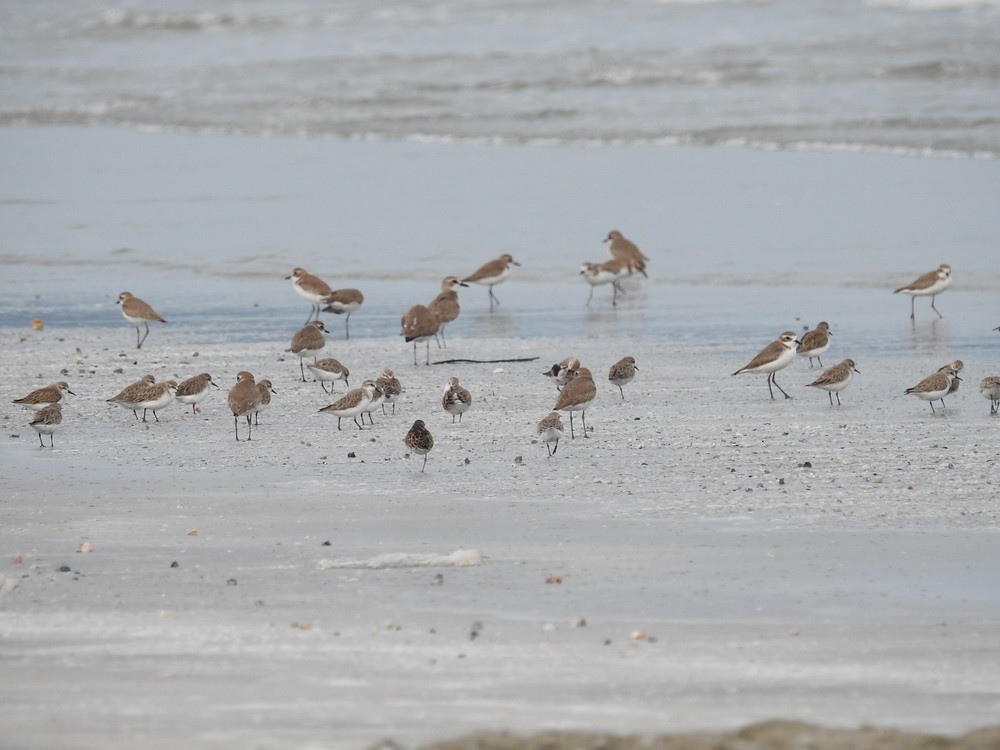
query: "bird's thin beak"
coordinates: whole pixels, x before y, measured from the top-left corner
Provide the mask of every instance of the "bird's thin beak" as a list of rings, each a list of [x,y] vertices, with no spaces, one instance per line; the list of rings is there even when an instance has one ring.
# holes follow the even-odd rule
[[[219,386],[213,381],[209,381],[211,385],[217,388],[218,390]]]
[[[603,242],[609,242],[611,239],[610,235],[603,240]]]
[[[459,282],[459,285],[463,287],[469,287],[469,284],[468,284],[464,282]]]
[[[284,276],[285,280],[289,280],[293,277],[290,275],[285,277]]]
[[[796,339],[794,341],[797,345],[801,345],[801,341]]]
[[[638,366],[633,365],[633,368],[637,371],[639,371],[640,368],[636,367]]]
[[[277,391],[272,387],[271,386],[270,390],[273,394],[277,395]]]
[[[516,261],[513,261],[513,264],[520,267],[522,264]]]
[[[68,393],[75,396],[76,394],[74,392],[67,388],[67,393]]]
[[[117,299],[115,303],[116,305],[121,304],[121,300],[119,299],[118,301]]]
[[[962,381],[962,377],[961,379],[957,374],[953,376],[955,380]]]
[[[833,336],[832,332],[828,330],[827,333],[827,335],[832,337]]]
[[[854,371],[855,373],[860,374],[861,374],[860,371],[855,368]]]

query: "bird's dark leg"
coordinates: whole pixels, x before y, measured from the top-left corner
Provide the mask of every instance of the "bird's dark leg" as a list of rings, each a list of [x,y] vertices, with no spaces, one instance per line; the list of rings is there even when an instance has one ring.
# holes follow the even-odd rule
[[[773,377],[773,373],[769,373],[767,377],[767,383],[769,388],[769,392],[772,399],[773,401],[774,399],[773,390],[771,386],[771,378]]]
[[[786,399],[791,399],[791,397],[777,384],[775,375],[777,374],[772,372],[771,376],[774,386],[778,388],[778,390],[782,392]]]
[[[943,318],[943,316],[937,309],[935,305],[936,295],[932,295],[932,299],[931,306],[934,311],[938,314],[939,318]]]
[[[590,437],[587,433],[587,429],[585,421],[585,411],[584,409],[581,413],[581,418],[583,423],[584,433],[584,437]]]

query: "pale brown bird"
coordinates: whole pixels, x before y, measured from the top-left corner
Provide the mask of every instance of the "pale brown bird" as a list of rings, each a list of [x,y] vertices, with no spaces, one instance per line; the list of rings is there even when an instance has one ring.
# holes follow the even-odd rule
[[[925,273],[909,284],[894,290],[894,294],[903,293],[911,296],[911,320],[915,318],[915,296],[932,296],[931,308],[938,314],[939,318],[943,318],[942,314],[938,311],[934,304],[937,295],[947,289],[952,284],[951,267],[947,264],[941,264],[936,270]]]
[[[840,363],[827,369],[817,378],[806,386],[819,388],[828,391],[831,407],[833,403],[833,394],[837,393],[837,406],[841,405],[839,392],[846,388],[850,382],[854,373],[860,374],[853,359],[845,359]]]
[[[613,258],[602,263],[585,262],[581,264],[580,273],[591,287],[587,303],[588,308],[592,299],[595,287],[610,283],[613,288],[613,306],[617,305],[617,297],[619,293],[624,294],[624,290],[619,286],[622,279],[632,274],[635,270],[626,259]]]
[[[259,413],[267,409],[271,402],[271,394],[278,394],[273,388],[272,382],[268,379],[262,379],[261,381],[257,381],[256,385],[261,398],[253,410],[254,418],[254,426],[259,426]]]
[[[819,362],[820,367],[824,367],[819,355],[826,352],[830,346],[829,337],[833,335],[829,330],[829,324],[825,321],[821,321],[815,329],[809,331],[802,336],[801,342],[797,347],[797,354],[800,356],[805,356],[809,358],[809,364],[811,369],[813,357]]]
[[[332,384],[329,392],[326,388],[325,382],[335,382],[339,380],[344,380],[345,384],[350,387],[348,378],[350,374],[349,369],[337,360],[333,358],[325,358],[306,366],[312,373],[315,379],[319,382],[324,392],[333,393],[333,387]]]
[[[576,371],[575,377],[560,391],[556,404],[553,408],[556,411],[568,411],[570,416],[571,439],[575,438],[573,423],[573,411],[580,411],[584,429],[584,437],[589,437],[585,421],[585,411],[596,398],[597,390],[591,371],[586,368],[581,368]]]
[[[394,415],[395,409],[395,404],[402,391],[402,387],[400,382],[391,369],[386,368],[381,375],[377,378],[376,383],[379,388],[383,393],[382,406],[383,413],[385,416],[385,404],[388,403],[392,404],[392,412]]]
[[[642,253],[635,244],[623,236],[619,230],[612,230],[604,240],[609,243],[609,251],[612,257],[626,262],[632,272],[638,271],[647,277],[646,266],[649,258]]]
[[[498,258],[487,263],[472,274],[464,278],[461,282],[470,282],[488,286],[490,302],[490,312],[494,311],[494,303],[499,306],[500,302],[493,292],[493,286],[502,282],[508,277],[513,266],[520,266],[521,264],[515,261],[510,254],[503,254]]]
[[[126,409],[131,409],[136,420],[139,421],[137,410],[145,399],[149,387],[155,383],[155,378],[151,374],[147,374],[137,381],[129,385],[115,396],[107,400],[108,403],[112,403]]]
[[[210,373],[202,373],[184,380],[176,388],[175,399],[180,403],[192,405],[192,413],[197,415],[197,405],[206,399],[210,391],[210,386],[218,389],[218,385],[213,381]]]
[[[38,434],[41,448],[44,448],[44,443],[42,438],[42,434],[50,434],[50,448],[54,448],[54,442],[53,433],[62,426],[62,413],[60,404],[56,403],[52,403],[37,410],[29,424]]]
[[[439,327],[438,321],[427,307],[418,304],[413,306],[406,311],[401,318],[401,334],[407,343],[413,342],[414,348],[414,364],[417,365],[416,347],[418,342],[422,341],[426,342],[426,364],[429,364],[429,339],[435,335]]]
[[[247,442],[251,440],[252,434],[251,416],[258,404],[261,395],[256,385],[254,377],[250,372],[242,371],[237,374],[237,384],[230,389],[227,399],[228,405],[234,417],[234,424],[237,442],[239,439],[239,418],[245,416],[248,428]]]
[[[540,440],[545,443],[550,457],[554,455],[558,448],[559,440],[564,436],[564,426],[561,420],[561,416],[558,412],[552,411],[538,423],[536,430]],[[555,447],[550,446],[554,441]]]
[[[292,280],[293,287],[297,293],[312,304],[311,310],[306,322],[319,317],[320,305],[333,291],[325,281],[309,273],[304,268],[296,267],[290,275],[284,278]]]
[[[341,430],[341,418],[352,417],[359,430],[364,428],[358,423],[357,418],[374,398],[376,387],[373,381],[365,380],[361,387],[353,389],[335,402],[319,410],[322,413],[332,414],[338,418],[338,430]]]
[[[442,400],[443,409],[448,413],[452,415],[452,422],[454,425],[456,416],[461,423],[462,415],[472,406],[472,397],[470,392],[464,387],[460,385],[457,377],[453,376],[449,378],[448,385],[445,389]]]
[[[988,376],[980,382],[980,391],[983,396],[991,401],[991,414],[996,414],[1000,413],[1000,376]]]
[[[633,380],[638,369],[635,364],[635,359],[630,356],[626,356],[610,367],[609,374],[609,381],[613,384],[619,387],[623,402],[625,400],[622,386],[629,383]]]
[[[136,327],[137,335],[137,349],[140,349],[149,333],[149,322],[167,323],[149,304],[125,291],[119,295],[117,303],[121,305],[123,316]],[[139,324],[145,325],[145,334],[140,338]]]
[[[929,401],[932,412],[935,412],[933,401],[940,400],[943,408],[945,407],[944,398],[950,391],[954,379],[958,379],[958,372],[953,368],[947,367],[925,378],[916,385],[905,390],[905,395],[914,395],[923,400]]]
[[[427,455],[434,446],[434,441],[432,435],[427,429],[424,422],[418,419],[414,422],[412,426],[405,436],[403,442],[409,448],[411,452],[424,456],[421,474],[425,470],[427,459]]]
[[[961,373],[964,369],[964,363],[960,360],[955,360],[939,368],[938,367],[938,372],[946,372],[953,369],[956,374]],[[948,396],[954,393],[959,389],[961,380],[960,378],[953,378],[948,392]]]
[[[171,379],[160,383],[148,384],[139,393],[140,400],[136,407],[143,409],[142,421],[146,422],[146,412],[151,410],[157,423],[158,421],[157,411],[167,406],[174,400],[177,386],[176,381]]]
[[[443,279],[441,286],[441,291],[428,307],[438,322],[439,326],[440,340],[439,345],[443,344],[443,348],[447,348],[444,334],[446,325],[456,319],[460,313],[460,306],[457,288],[469,286],[452,275]]]
[[[300,369],[302,382],[306,382],[304,374],[304,358],[313,357],[315,364],[316,356],[325,346],[325,339],[323,335],[326,331],[324,324],[319,320],[311,320],[293,336],[290,348],[285,350],[294,354],[300,358]]]
[[[780,334],[779,338],[760,351],[749,363],[732,374],[733,376],[743,373],[768,373],[767,381],[772,401],[774,398],[772,384],[788,399],[792,398],[776,383],[775,372],[788,366],[795,359],[797,347],[801,342],[796,338],[793,332],[787,331]]]
[[[68,385],[65,381],[60,381],[33,391],[24,397],[12,401],[12,403],[28,408],[35,409],[41,409],[58,402],[62,399],[64,393],[75,395],[70,389]]]
[[[566,357],[558,363],[553,364],[551,368],[541,373],[554,380],[558,392],[575,377],[576,372],[581,366],[580,360],[574,357]]]
[[[355,311],[363,304],[364,300],[363,294],[355,288],[334,290],[322,300],[327,306],[323,308],[323,312],[330,312],[336,314],[346,314],[345,327],[345,338],[349,340],[349,322],[351,314]]]

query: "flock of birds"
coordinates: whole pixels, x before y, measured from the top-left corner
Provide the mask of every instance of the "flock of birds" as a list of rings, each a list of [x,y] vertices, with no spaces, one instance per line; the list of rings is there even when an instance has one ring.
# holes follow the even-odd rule
[[[332,289],[325,281],[297,267],[288,277],[297,293],[312,305],[306,324],[296,332],[287,351],[299,358],[302,383],[307,368],[326,393],[333,393],[333,383],[342,379],[350,389],[348,368],[334,358],[317,359],[329,332],[319,317],[321,312],[346,314],[345,337],[349,339],[349,316],[363,304],[364,298],[359,289]],[[425,364],[429,364],[430,338],[436,338],[440,347],[447,348],[443,330],[461,314],[457,289],[475,283],[487,287],[491,313],[500,302],[492,288],[506,280],[517,263],[510,254],[503,254],[463,279],[448,275],[442,280],[440,293],[427,305],[412,305],[401,317],[401,335],[414,345],[414,365],[418,365],[416,344],[426,342]],[[585,413],[598,395],[593,373],[574,357],[567,357],[544,372],[556,383],[558,395],[552,411],[537,424],[536,434],[552,457],[565,431],[560,412],[569,413],[571,439],[575,437],[574,412],[580,413],[584,437],[588,437]],[[194,414],[216,384],[209,373],[201,373],[179,383],[170,379],[157,384],[151,374],[130,385],[107,401],[132,411],[137,421],[139,408],[145,423],[148,411],[159,422],[156,412],[174,401],[191,406]],[[775,388],[789,398],[774,376],[800,356],[823,367],[821,356],[830,348],[830,325],[825,320],[799,338],[787,330],[732,375],[764,373],[772,400]],[[403,388],[391,369],[385,369],[379,377],[368,379],[319,411],[337,417],[338,431],[344,418],[350,418],[360,430],[376,408],[392,405],[392,412]],[[583,263],[579,271],[591,288],[589,306],[595,287],[608,284],[613,286],[612,305],[616,304],[622,279],[639,272],[645,277],[648,257],[617,230],[607,236],[611,258],[601,263]],[[226,400],[234,418],[235,440],[240,441],[240,419],[246,419],[247,442],[252,439],[252,429],[276,392],[268,379],[257,381],[251,372],[241,371]],[[43,435],[50,435],[50,448],[54,446],[53,433],[62,425],[61,401],[65,393],[74,394],[63,380],[16,399],[13,403],[35,410],[31,425],[44,449]],[[959,359],[944,366],[904,392],[930,402],[930,407],[958,389],[964,364]],[[952,283],[951,268],[945,264],[894,291],[911,296],[911,319],[915,319],[915,297],[931,296],[931,308],[943,318],[933,302]],[[117,298],[123,315],[136,329],[137,350],[141,348],[149,333],[149,323],[167,323],[150,305],[127,291]],[[852,358],[825,369],[809,386],[828,391],[831,407],[858,371]],[[456,421],[472,406],[472,394],[452,376],[442,398],[442,409]],[[423,457],[422,473],[435,442],[424,421],[416,419],[403,441],[412,452]],[[623,387],[633,380],[638,369],[634,357],[626,356],[610,367],[608,379],[625,398]],[[991,414],[1000,414],[1000,376],[989,376],[980,382],[980,392],[991,401]]]

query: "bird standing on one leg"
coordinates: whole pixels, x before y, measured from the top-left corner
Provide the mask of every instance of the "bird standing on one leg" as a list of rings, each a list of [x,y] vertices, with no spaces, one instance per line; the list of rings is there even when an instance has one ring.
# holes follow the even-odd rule
[[[427,455],[434,446],[434,441],[432,435],[427,429],[423,420],[417,419],[405,436],[403,440],[404,444],[414,453],[418,455],[423,455],[424,459],[421,471],[422,474],[425,470],[427,459]]]
[[[633,380],[638,369],[635,364],[635,359],[630,356],[626,356],[612,366],[609,371],[609,381],[613,384],[619,387],[623,401],[625,400],[622,386],[629,383]]]

